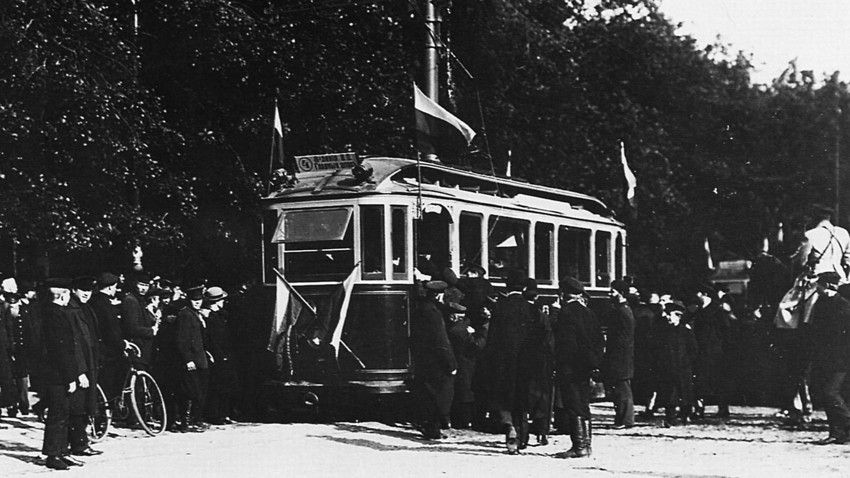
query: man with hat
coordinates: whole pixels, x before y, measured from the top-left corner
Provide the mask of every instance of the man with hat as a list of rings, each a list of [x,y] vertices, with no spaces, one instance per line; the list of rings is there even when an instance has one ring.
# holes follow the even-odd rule
[[[447,421],[450,414],[454,394],[453,379],[457,372],[457,363],[446,330],[443,314],[441,310],[444,291],[448,286],[447,282],[431,280],[422,284],[426,295],[418,301],[417,309],[411,324],[411,347],[414,369],[414,379],[412,389],[420,427],[424,438],[429,439],[439,439],[444,437],[440,430],[442,422]]]
[[[697,286],[696,295],[697,307],[693,314],[692,321],[699,350],[699,354],[695,365],[695,415],[699,418],[703,418],[706,402],[710,397],[715,397],[718,405],[717,419],[725,419],[729,417],[728,389],[730,385],[730,374],[727,355],[730,351],[731,327],[728,314],[723,311],[716,297],[714,288],[710,284],[702,283]]]
[[[627,298],[630,285],[625,280],[613,280],[610,286],[609,296],[612,302],[612,309],[607,321],[607,339],[603,367],[606,385],[610,388],[615,411],[614,424],[615,429],[630,428],[634,425],[634,408],[631,381],[634,375],[634,337],[635,319]]]
[[[522,387],[525,382],[521,380],[520,373],[528,369],[530,358],[527,352],[530,348],[529,338],[532,325],[532,314],[528,303],[522,294],[526,284],[526,275],[522,270],[511,269],[507,271],[506,284],[508,291],[507,296],[497,302],[492,313],[487,344],[479,366],[483,366],[482,374],[487,383],[489,407],[495,414],[505,434],[505,443],[509,454],[519,454],[520,432],[528,428],[522,426],[527,416],[527,388]]]
[[[205,307],[210,311],[206,318],[210,372],[208,395],[206,410],[206,418],[209,423],[217,425],[232,423],[231,417],[231,399],[238,389],[238,379],[234,359],[232,342],[229,322],[230,318],[228,310],[224,308],[226,299],[229,295],[221,287],[213,286],[206,290],[204,294]]]
[[[69,302],[65,310],[70,317],[73,327],[78,328],[81,339],[80,345],[82,348],[87,370],[85,373],[89,386],[77,392],[82,395],[83,405],[81,410],[71,412],[69,423],[69,436],[71,455],[90,456],[98,455],[103,452],[92,449],[89,445],[86,429],[90,416],[96,414],[98,395],[97,388],[99,361],[98,326],[96,316],[88,304],[96,281],[93,277],[84,276],[75,278],[72,282]]]
[[[466,277],[459,279],[457,287],[465,294],[461,302],[467,309],[464,317],[469,320],[470,326],[474,330],[475,342],[475,361],[471,364],[472,370],[471,384],[474,402],[472,413],[472,428],[478,431],[485,431],[489,429],[487,419],[487,406],[484,393],[477,391],[480,380],[476,364],[486,345],[492,306],[496,302],[490,300],[490,296],[496,293],[490,282],[484,277],[485,271],[480,265],[474,264],[467,267],[466,272]]]
[[[829,427],[829,436],[817,444],[842,444],[850,442],[850,409],[847,404],[844,389],[844,384],[850,369],[850,303],[838,293],[838,286],[841,280],[841,275],[833,271],[828,271],[818,276],[818,285],[821,293],[814,305],[812,312],[811,336],[815,354],[815,367],[820,371],[823,378],[822,385],[822,394]]]
[[[794,257],[796,263],[808,267],[813,275],[819,275],[825,272],[836,272],[840,278],[840,284],[850,283],[848,276],[848,270],[850,270],[850,234],[845,228],[833,225],[831,221],[834,211],[828,206],[817,204],[812,207],[811,216],[815,226],[805,232],[805,240]]]
[[[685,306],[681,301],[675,300],[664,304],[662,315],[666,322],[654,328],[652,339],[653,347],[650,351],[656,358],[658,380],[657,381],[659,401],[665,408],[665,418],[664,425],[668,427],[687,422],[691,414],[694,398],[693,375],[693,365],[698,353],[697,342],[690,324],[684,320]]]
[[[109,399],[116,397],[121,393],[122,383],[126,370],[126,364],[124,353],[128,343],[124,339],[121,324],[120,308],[121,302],[116,296],[119,279],[117,275],[104,271],[96,276],[95,290],[88,303],[96,317],[99,334],[99,355],[100,371],[98,379],[102,389]]]
[[[49,404],[50,409],[46,419],[42,452],[47,456],[46,466],[52,469],[63,470],[83,463],[67,456],[69,441],[69,422],[72,415],[79,414],[83,407],[84,396],[78,391],[90,387],[87,375],[89,370],[81,327],[66,310],[70,298],[71,279],[53,278],[47,280],[45,284],[49,295],[45,306],[43,327],[44,331],[45,361],[43,366],[44,398]]]
[[[598,322],[594,314],[587,306],[588,297],[583,284],[573,277],[567,276],[559,281],[560,288],[559,301],[561,306],[553,326],[554,342],[554,361],[557,391],[561,401],[561,406],[571,438],[572,446],[569,450],[555,455],[560,458],[577,458],[590,456],[592,449],[592,418],[590,410],[590,401],[592,388],[591,381],[598,376],[604,345],[604,338]]]
[[[473,328],[466,314],[468,310],[464,305],[451,301],[447,304],[446,325],[447,333],[457,364],[457,373],[454,380],[454,396],[451,408],[451,427],[457,429],[469,429],[472,423],[474,399],[472,384],[476,358],[480,349],[481,340],[480,333]]]
[[[176,337],[178,350],[182,361],[182,374],[181,399],[179,409],[181,421],[177,429],[182,432],[191,431],[202,431],[201,416],[205,403],[209,373],[209,365],[207,353],[204,343],[204,337],[206,326],[204,314],[202,308],[204,300],[203,287],[197,287],[186,290],[188,305],[179,311],[176,319],[177,331]]]
[[[145,313],[145,302],[144,298],[150,290],[150,279],[148,274],[144,272],[134,272],[129,285],[129,290],[122,300],[121,309],[121,320],[124,333],[124,338],[137,345],[141,351],[141,357],[130,357],[137,369],[149,371],[154,347],[154,337],[158,331],[159,325],[150,315]]]

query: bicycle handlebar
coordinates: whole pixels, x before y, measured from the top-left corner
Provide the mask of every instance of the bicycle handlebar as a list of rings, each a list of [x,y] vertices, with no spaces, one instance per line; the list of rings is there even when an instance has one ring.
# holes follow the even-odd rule
[[[125,351],[125,355],[129,356],[128,351],[127,353],[128,350],[132,352],[132,353],[135,357],[140,358],[141,356],[141,352],[140,347],[136,344],[132,342],[126,341]]]

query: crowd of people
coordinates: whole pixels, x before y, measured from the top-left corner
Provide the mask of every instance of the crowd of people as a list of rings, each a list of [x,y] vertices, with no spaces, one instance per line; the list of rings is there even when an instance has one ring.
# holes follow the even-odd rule
[[[212,424],[232,423],[233,397],[238,382],[228,312],[225,307],[226,292],[220,287],[207,287],[201,283],[183,289],[179,284],[136,270],[126,278],[107,271],[94,277],[49,278],[38,289],[9,277],[0,283],[0,407],[9,415],[36,413],[46,422],[42,450],[47,468],[60,470],[83,464],[78,458],[102,453],[90,446],[86,428],[98,405],[98,385],[111,403],[122,394],[130,367],[151,373],[157,381],[165,399],[168,430],[176,432],[202,432]],[[132,416],[123,426],[139,427]],[[30,404],[31,392],[35,392],[37,402]]]
[[[650,292],[639,294],[629,278],[611,281],[607,306],[590,308],[590,298],[582,283],[572,277],[562,277],[557,301],[541,300],[535,280],[514,269],[506,273],[506,293],[497,293],[483,275],[483,270],[475,265],[460,280],[448,268],[422,283],[422,298],[413,321],[412,334],[416,379],[413,389],[420,431],[427,440],[444,438],[442,430],[452,428],[504,433],[507,452],[515,455],[528,446],[530,437],[536,435],[539,444],[547,444],[551,426],[571,437],[571,448],[557,455],[566,459],[591,455],[593,427],[590,405],[592,397],[603,395],[614,404],[614,429],[632,428],[640,419],[653,420],[662,409],[661,423],[667,427],[727,420],[730,416],[729,404],[733,394],[734,361],[729,353],[737,321],[732,296],[708,283],[695,286],[683,301],[669,295]],[[828,374],[818,387],[830,424],[830,435],[821,444],[850,442],[850,418],[840,389],[850,361],[850,303],[837,292],[841,276],[831,270],[814,276],[822,299],[813,306],[811,326],[804,330],[814,366]],[[714,417],[706,417],[706,406],[717,407]],[[646,407],[636,412],[635,403]]]

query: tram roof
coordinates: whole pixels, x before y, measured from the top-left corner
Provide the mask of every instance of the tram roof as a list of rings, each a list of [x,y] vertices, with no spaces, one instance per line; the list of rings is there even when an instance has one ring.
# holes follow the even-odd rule
[[[364,181],[356,178],[351,168],[302,172],[296,174],[297,183],[278,188],[265,198],[265,202],[286,202],[302,200],[306,198],[325,199],[355,195],[393,193],[412,193],[418,191],[420,172],[423,194],[441,194],[460,199],[472,200],[480,196],[487,196],[514,200],[528,207],[550,210],[568,203],[574,210],[583,210],[592,215],[617,222],[612,211],[601,201],[595,197],[571,191],[533,184],[514,178],[490,175],[437,162],[421,161],[417,170],[417,160],[404,158],[382,157],[364,157],[361,164],[372,168],[372,175]],[[488,198],[481,198],[485,201],[493,201]]]

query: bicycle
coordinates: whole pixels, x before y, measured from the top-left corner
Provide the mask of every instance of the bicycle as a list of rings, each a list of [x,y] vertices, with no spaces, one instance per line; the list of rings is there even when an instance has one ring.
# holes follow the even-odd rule
[[[125,420],[129,418],[131,409],[137,422],[149,435],[156,436],[165,431],[167,424],[167,416],[165,403],[161,390],[153,376],[146,371],[136,369],[131,359],[129,369],[125,377],[123,388],[120,395],[108,399],[98,384],[98,403],[95,415],[90,417],[89,438],[94,442],[98,442],[105,437],[114,418]],[[128,348],[136,358],[141,357],[141,352],[137,344],[129,343]]]

